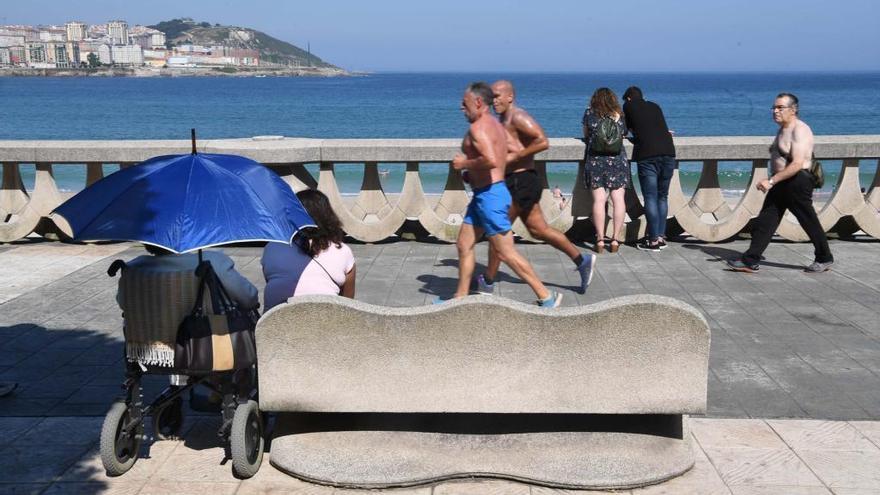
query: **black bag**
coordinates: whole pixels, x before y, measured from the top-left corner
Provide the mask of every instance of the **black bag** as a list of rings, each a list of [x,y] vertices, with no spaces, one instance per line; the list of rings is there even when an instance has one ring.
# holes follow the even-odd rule
[[[825,179],[824,172],[821,163],[815,159],[815,154],[812,157],[812,162],[809,171],[812,176],[813,180],[813,185],[814,189],[819,189],[823,187]]]
[[[614,119],[606,116],[601,118],[593,132],[590,142],[590,150],[592,155],[616,155],[621,152],[623,145],[623,137],[618,124]]]
[[[188,373],[202,373],[243,369],[251,366],[256,363],[255,327],[259,316],[256,310],[242,310],[237,307],[220,282],[209,262],[205,261],[197,267],[196,274],[200,278],[197,298],[192,311],[179,326],[175,349],[175,368]],[[208,313],[205,309],[205,290],[207,286],[212,310]]]

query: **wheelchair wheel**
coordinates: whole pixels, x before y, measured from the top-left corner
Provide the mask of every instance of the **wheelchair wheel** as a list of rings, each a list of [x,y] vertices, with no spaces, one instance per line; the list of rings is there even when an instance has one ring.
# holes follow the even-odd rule
[[[125,428],[131,420],[131,410],[125,402],[115,402],[108,412],[103,423],[100,438],[100,452],[102,463],[108,476],[120,476],[129,470],[134,464],[138,458],[143,435],[143,427],[141,423]]]
[[[178,437],[182,428],[184,416],[183,409],[183,403],[182,398],[178,397],[164,404],[153,413],[153,429],[155,437],[160,440],[165,440]]]
[[[230,447],[234,474],[241,478],[250,478],[258,472],[261,464],[264,450],[263,421],[257,403],[253,400],[238,405],[235,411],[230,433]]]

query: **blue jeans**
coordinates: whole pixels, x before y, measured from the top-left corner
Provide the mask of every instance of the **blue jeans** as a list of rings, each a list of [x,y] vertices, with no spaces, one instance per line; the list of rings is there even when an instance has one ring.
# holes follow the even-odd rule
[[[649,240],[654,240],[661,236],[665,237],[667,213],[668,209],[668,192],[671,179],[676,165],[675,158],[671,156],[656,156],[638,162],[637,167],[647,221],[647,233]]]

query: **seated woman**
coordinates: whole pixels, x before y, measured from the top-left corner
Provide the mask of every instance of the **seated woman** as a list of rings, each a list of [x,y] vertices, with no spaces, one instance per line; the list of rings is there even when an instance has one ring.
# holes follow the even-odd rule
[[[266,311],[291,297],[309,294],[341,295],[353,299],[355,290],[355,261],[351,249],[343,243],[344,233],[340,221],[333,211],[327,197],[319,191],[308,189],[298,192],[297,196],[318,227],[302,230],[292,245],[269,243],[265,247],[261,261],[266,285],[264,295],[264,307]]]

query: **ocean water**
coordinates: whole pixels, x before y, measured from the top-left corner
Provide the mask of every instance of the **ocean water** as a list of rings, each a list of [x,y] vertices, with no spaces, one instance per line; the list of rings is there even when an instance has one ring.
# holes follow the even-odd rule
[[[458,138],[467,128],[459,107],[462,90],[470,81],[508,78],[516,85],[518,103],[536,118],[550,137],[577,137],[580,133],[580,118],[594,89],[607,85],[620,95],[629,85],[640,85],[647,98],[660,104],[676,136],[773,135],[776,129],[768,110],[779,91],[793,92],[800,97],[802,117],[817,134],[880,134],[880,73],[739,73],[735,74],[585,73],[547,74],[412,73],[408,74],[375,74],[364,77],[336,78],[0,78],[0,139],[188,139],[190,128],[195,127],[200,138],[211,139],[274,135],[323,138]],[[751,163],[725,161],[719,168],[722,188],[734,194],[746,185]],[[343,193],[355,193],[361,185],[362,166],[339,165],[336,173]],[[84,167],[56,167],[56,179],[62,189],[77,190],[84,186]],[[549,181],[569,191],[576,181],[576,164],[548,166]],[[422,166],[422,177],[427,192],[440,192],[445,182],[445,167]],[[401,190],[404,165],[382,164],[383,183],[388,193]],[[702,166],[686,163],[680,169],[685,192],[694,189]],[[876,169],[876,160],[865,160],[860,167],[863,187],[869,185]],[[827,162],[826,194],[834,187],[839,162]],[[23,181],[32,188],[33,166],[23,166]]]

